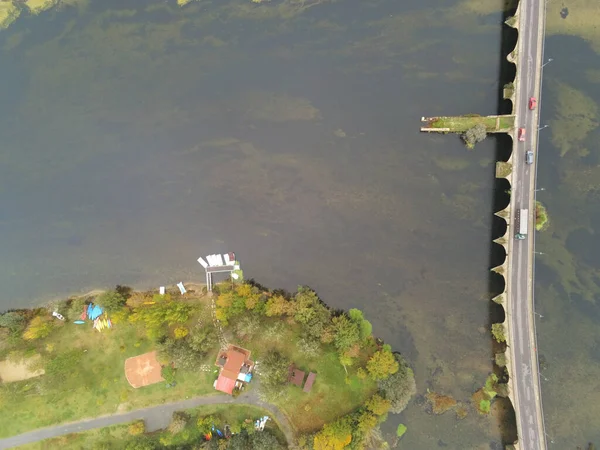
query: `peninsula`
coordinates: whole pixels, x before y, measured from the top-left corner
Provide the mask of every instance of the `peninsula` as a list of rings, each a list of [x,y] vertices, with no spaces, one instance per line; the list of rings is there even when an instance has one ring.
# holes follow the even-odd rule
[[[5,438],[49,426],[107,415],[129,414],[146,407],[182,401],[209,404],[213,407],[175,413],[164,431],[151,434],[140,421],[69,439],[59,437],[61,447],[90,445],[101,436],[104,448],[112,448],[110,442],[119,443],[119,448],[153,448],[202,441],[208,446],[222,440],[218,448],[243,448],[243,444],[259,448],[364,448],[366,440],[381,439],[378,428],[390,412],[402,412],[415,392],[414,374],[403,357],[372,335],[372,327],[359,310],[331,311],[310,288],[300,287],[296,292],[272,291],[252,282],[236,281],[217,284],[210,293],[205,286],[192,284],[157,292],[138,292],[123,286],[61,301],[44,308],[10,311],[0,315],[0,401],[3,411],[0,421],[0,436]]]

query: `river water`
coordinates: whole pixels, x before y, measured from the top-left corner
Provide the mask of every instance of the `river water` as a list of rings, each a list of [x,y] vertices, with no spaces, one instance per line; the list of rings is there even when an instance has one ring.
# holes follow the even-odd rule
[[[2,81],[0,85],[0,249],[0,307],[27,306],[48,298],[121,284],[145,287],[204,277],[195,258],[206,253],[236,251],[246,275],[268,286],[290,288],[308,283],[333,307],[360,307],[373,323],[375,332],[407,356],[415,368],[420,395],[429,389],[455,397],[466,405],[492,369],[490,335],[490,248],[494,187],[494,157],[504,142],[490,138],[468,153],[455,136],[425,136],[418,132],[420,116],[442,114],[497,113],[503,2],[427,0],[276,1],[258,5],[247,1],[193,2],[181,9],[172,1],[90,1],[19,19],[0,35]],[[583,295],[584,285],[572,290],[569,304],[556,281],[557,272],[539,262],[538,302],[545,305],[539,348],[547,348],[547,377],[565,387],[572,376],[579,376],[581,405],[572,405],[574,421],[550,412],[549,430],[570,444],[588,439],[595,409],[585,406],[596,384],[586,374],[565,372],[564,358],[581,358],[580,372],[600,367],[598,319],[593,300]],[[417,404],[389,420],[383,431],[391,440],[398,422],[409,426],[400,448],[495,449],[511,432],[509,407],[497,401],[490,416],[481,417],[471,408],[466,419],[458,421],[453,412],[433,417]],[[582,245],[562,232],[564,248],[594,268],[593,214],[584,225],[573,217],[591,198],[577,206],[555,186],[561,160],[557,155],[543,159],[539,181],[555,188],[544,191],[551,213],[569,216],[571,231],[589,244]],[[578,398],[543,385],[551,412]],[[560,339],[574,330],[584,336],[590,352]],[[543,113],[546,120],[554,118],[550,94]],[[553,63],[568,79],[571,62]],[[569,55],[569,47],[557,40],[557,51]],[[593,153],[577,163],[598,164]],[[550,229],[538,242],[555,239]],[[581,283],[595,282],[592,270]],[[574,437],[571,427],[576,421],[580,434]],[[574,324],[586,319],[585,331]]]

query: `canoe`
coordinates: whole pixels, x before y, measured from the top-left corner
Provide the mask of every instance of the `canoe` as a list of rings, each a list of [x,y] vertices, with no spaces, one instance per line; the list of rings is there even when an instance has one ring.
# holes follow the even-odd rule
[[[77,320],[72,323],[79,324],[85,324],[85,321],[81,320]]]

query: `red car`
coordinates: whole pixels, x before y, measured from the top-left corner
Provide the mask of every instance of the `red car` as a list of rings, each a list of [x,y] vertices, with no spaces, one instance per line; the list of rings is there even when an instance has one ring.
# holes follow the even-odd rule
[[[529,109],[531,110],[535,110],[537,105],[537,101],[535,97],[531,97],[529,100]]]
[[[518,131],[518,138],[521,142],[525,141],[525,136],[526,132],[525,128],[519,128]]]

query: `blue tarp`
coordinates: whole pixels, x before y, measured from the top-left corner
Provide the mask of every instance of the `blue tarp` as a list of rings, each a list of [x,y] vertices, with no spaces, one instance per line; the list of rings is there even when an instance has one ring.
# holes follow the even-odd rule
[[[91,304],[88,308],[88,317],[90,320],[94,320],[100,316],[103,312],[102,308],[100,306]]]
[[[244,381],[247,383],[251,381],[252,377],[252,375],[253,374],[250,373],[246,374]]]

